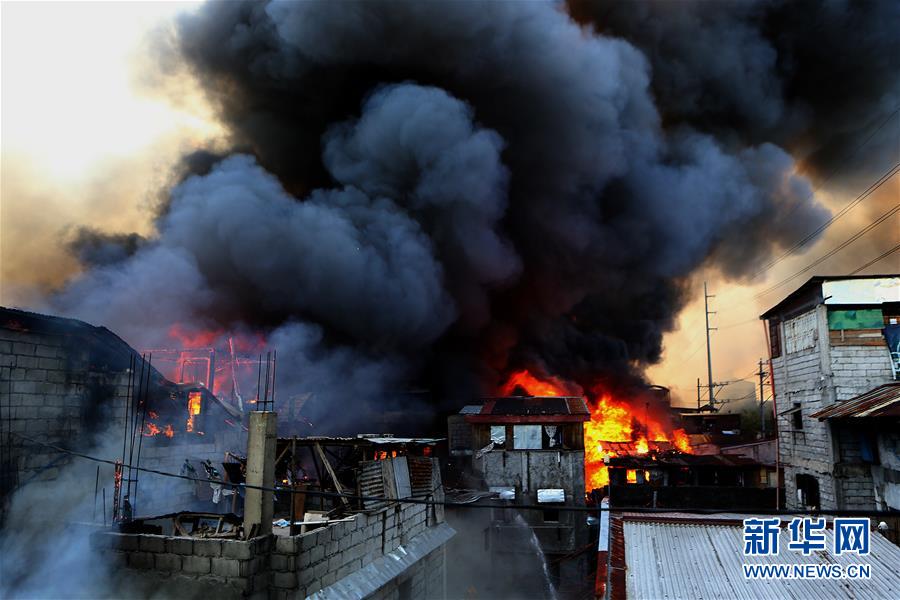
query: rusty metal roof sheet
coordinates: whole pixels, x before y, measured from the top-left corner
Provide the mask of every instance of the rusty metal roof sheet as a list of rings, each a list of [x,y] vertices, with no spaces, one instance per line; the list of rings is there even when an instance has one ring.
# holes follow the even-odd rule
[[[878,387],[861,395],[846,401],[837,403],[813,414],[811,416],[820,420],[845,417],[861,418],[868,417],[900,416],[900,383],[890,383]]]
[[[638,521],[624,518],[625,578],[628,598],[702,599],[765,599],[852,598],[900,598],[900,574],[896,568],[900,561],[900,549],[877,532],[871,532],[870,554],[862,557],[846,553],[837,556],[829,552],[814,552],[807,556],[788,548],[789,532],[786,526],[782,528],[779,540],[779,554],[771,556],[743,556],[743,527],[712,522],[702,523],[691,521],[686,523]],[[872,576],[868,579],[744,579],[742,564],[839,564],[845,568],[851,564],[869,564]],[[826,530],[826,547],[833,547],[833,529]]]
[[[514,423],[544,423],[576,421],[581,422],[590,420],[590,412],[583,397],[550,397],[512,396],[511,397],[486,398],[478,414],[465,414],[466,421],[477,423],[487,422],[498,423],[509,422]]]

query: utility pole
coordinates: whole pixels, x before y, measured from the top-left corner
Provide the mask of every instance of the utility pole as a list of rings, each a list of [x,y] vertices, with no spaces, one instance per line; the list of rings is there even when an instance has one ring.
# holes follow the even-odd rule
[[[697,381],[697,406],[698,412],[700,411],[701,407],[701,388],[700,379],[698,376]]]
[[[759,362],[759,369],[758,373],[759,381],[759,409],[761,433],[763,440],[765,437],[765,423],[764,400],[764,387],[765,373],[763,370],[763,361],[760,357]]]
[[[706,331],[707,358],[708,374],[708,385],[709,401],[710,407],[714,409],[715,404],[714,387],[712,373],[710,336],[710,332],[718,328],[710,328],[709,323],[709,316],[717,313],[709,311],[709,299],[716,296],[708,294],[707,286],[707,282],[704,282],[704,295],[705,309]]]

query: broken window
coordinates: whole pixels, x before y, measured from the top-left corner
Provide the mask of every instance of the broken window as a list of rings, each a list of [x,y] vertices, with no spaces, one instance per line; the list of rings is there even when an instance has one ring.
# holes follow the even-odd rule
[[[554,425],[544,425],[543,447],[546,449],[557,449],[562,447],[562,427]]]
[[[506,440],[506,425],[490,425],[490,441],[493,442],[495,448],[504,448]]]
[[[794,430],[803,430],[803,424],[801,408],[801,403],[794,403],[793,406],[794,410],[792,412],[792,422]]]
[[[513,449],[542,449],[542,427],[539,425],[515,425],[513,428]]]
[[[817,509],[820,507],[819,490],[819,484],[815,477],[807,474],[800,474],[796,475],[797,494],[798,501],[801,506]]]
[[[780,323],[777,321],[773,320],[769,322],[769,332],[770,354],[770,358],[776,358],[781,356],[781,346]]]
[[[543,510],[543,522],[559,522],[559,517],[560,513],[559,509],[555,508],[548,508]]]

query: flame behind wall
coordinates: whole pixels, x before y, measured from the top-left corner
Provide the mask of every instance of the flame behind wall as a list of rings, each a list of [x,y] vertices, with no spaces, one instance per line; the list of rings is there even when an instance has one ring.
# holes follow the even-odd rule
[[[659,414],[659,408],[654,406],[652,411],[649,399],[635,392],[632,397],[616,397],[598,383],[585,395],[591,414],[591,420],[584,423],[585,477],[586,490],[601,488],[609,483],[609,473],[603,460],[617,455],[617,451],[609,449],[612,441],[621,453],[623,445],[635,454],[648,454],[652,448],[659,448],[659,442],[666,442],[665,446],[686,453],[692,452],[685,430],[671,427],[669,415]],[[504,395],[520,393],[535,396],[552,396],[583,395],[580,386],[551,377],[539,377],[526,369],[513,372],[499,390]]]

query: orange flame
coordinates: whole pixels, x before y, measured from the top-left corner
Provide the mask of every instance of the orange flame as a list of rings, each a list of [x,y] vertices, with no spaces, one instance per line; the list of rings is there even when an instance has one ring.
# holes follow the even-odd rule
[[[670,442],[681,452],[692,453],[689,440],[683,429],[675,429],[667,433],[667,427],[652,417],[646,410],[637,408],[625,401],[613,398],[608,392],[598,388],[593,391],[593,397],[588,396],[592,419],[584,424],[585,480],[587,490],[601,488],[609,484],[609,475],[606,461],[618,454],[608,447],[610,442],[631,444],[635,454],[648,454],[651,450],[651,442]],[[526,369],[512,373],[500,390],[503,395],[510,395],[518,387],[535,396],[581,395],[581,389],[577,386],[551,376],[537,377]],[[636,477],[632,471],[631,476]]]
[[[201,392],[197,391],[189,392],[188,399],[188,417],[186,425],[186,432],[194,432],[194,417],[200,414],[202,398]]]
[[[152,437],[157,435],[162,431],[156,424],[152,422],[146,423],[145,431],[142,431],[142,434],[146,437]]]
[[[507,396],[512,394],[518,388],[524,389],[526,393],[533,396],[545,396],[580,395],[580,390],[576,393],[574,393],[575,386],[570,385],[557,378],[551,376],[547,376],[542,379],[536,377],[526,369],[512,373],[501,389],[501,394]]]

